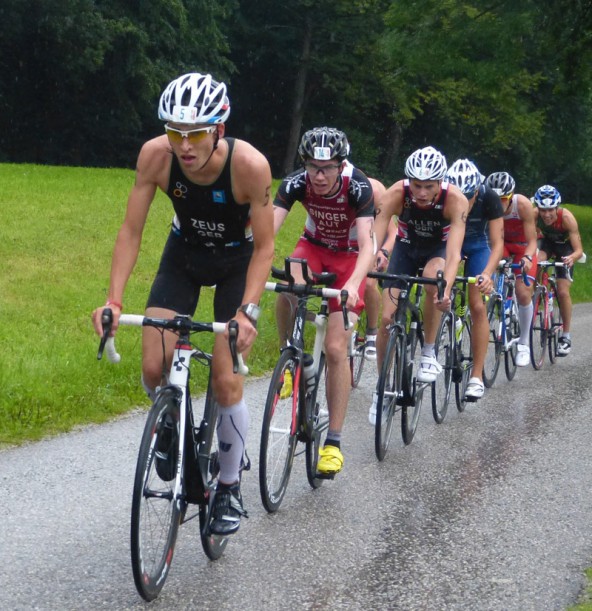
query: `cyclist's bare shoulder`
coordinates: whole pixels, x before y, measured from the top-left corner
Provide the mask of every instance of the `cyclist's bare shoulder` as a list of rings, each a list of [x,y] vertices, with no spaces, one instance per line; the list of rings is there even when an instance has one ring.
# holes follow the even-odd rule
[[[165,134],[147,141],[142,147],[139,154],[136,166],[136,186],[140,187],[144,186],[153,185],[159,186],[163,191],[167,189],[170,172],[171,163],[173,152]]]
[[[404,179],[396,182],[387,189],[377,198],[376,205],[377,213],[384,214],[390,217],[394,215],[400,216],[403,210],[404,196]]]
[[[238,203],[259,203],[263,204],[267,203],[270,197],[271,181],[271,172],[268,160],[259,150],[244,140],[236,139],[235,142],[232,160],[233,192]]]
[[[524,221],[534,221],[536,218],[536,213],[531,201],[525,196],[521,194],[516,194],[517,200],[518,211],[520,218]]]
[[[461,219],[465,222],[468,215],[469,207],[468,200],[457,186],[449,184],[448,189],[448,193],[446,199],[446,204],[444,210],[444,216],[450,220],[453,221],[457,219]]]

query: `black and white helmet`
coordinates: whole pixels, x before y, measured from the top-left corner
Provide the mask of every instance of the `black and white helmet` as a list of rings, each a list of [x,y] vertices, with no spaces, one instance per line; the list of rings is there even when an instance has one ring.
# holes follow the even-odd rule
[[[324,161],[334,159],[341,161],[345,159],[350,153],[350,146],[345,133],[334,128],[326,127],[317,127],[308,131],[303,135],[298,149],[298,153],[302,160],[311,159]]]
[[[457,159],[450,167],[446,173],[445,180],[456,186],[470,199],[481,186],[483,178],[480,172],[474,163],[467,159]]]
[[[537,207],[541,209],[553,209],[558,207],[561,203],[561,198],[560,194],[556,188],[550,185],[542,185],[536,192],[533,199]]]
[[[442,180],[446,174],[447,168],[447,164],[445,156],[433,147],[430,146],[417,150],[408,157],[405,166],[405,176],[418,180]]]
[[[177,78],[168,85],[160,97],[158,116],[160,120],[184,124],[218,124],[226,121],[230,113],[230,105],[225,84],[217,82],[209,74],[203,75],[199,73],[188,73]]]
[[[490,174],[487,178],[487,185],[493,189],[500,197],[506,197],[513,194],[515,189],[515,181],[511,175],[506,172],[497,172]]]

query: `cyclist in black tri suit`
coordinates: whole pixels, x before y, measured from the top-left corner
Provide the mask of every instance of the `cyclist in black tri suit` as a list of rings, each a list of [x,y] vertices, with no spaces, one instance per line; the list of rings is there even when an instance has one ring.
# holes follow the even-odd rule
[[[577,221],[570,211],[561,207],[561,196],[557,189],[550,185],[543,185],[536,192],[533,199],[536,206],[536,219],[539,236],[538,243],[539,252],[538,257],[540,261],[547,260],[553,258],[566,264],[568,269],[561,267],[556,268],[558,300],[563,324],[563,332],[559,340],[557,352],[561,356],[567,356],[571,349],[571,341],[570,328],[572,313],[572,303],[570,291],[573,280],[573,265],[583,254],[582,244]]]
[[[144,225],[157,188],[169,195],[175,211],[172,227],[146,306],[146,316],[171,317],[177,314],[194,315],[202,286],[215,286],[214,315],[217,321],[225,322],[234,318],[239,324],[237,351],[247,354],[257,334],[258,303],[271,267],[274,249],[270,167],[265,157],[246,141],[223,137],[230,108],[225,85],[199,73],[188,73],[168,84],[160,99],[158,115],[165,123],[165,133],[144,143],[138,158],[135,183],[128,198],[126,215],[115,244],[107,304],[92,312],[96,333],[102,334],[101,316],[106,306],[112,309],[114,318],[113,331],[117,329],[125,287],[138,257]],[[227,334],[216,336],[213,352],[212,370],[214,395],[221,409],[217,426],[220,472],[211,528],[214,533],[228,535],[238,531],[243,510],[239,479],[240,467],[243,460],[249,413],[243,398],[243,377],[233,374]],[[163,384],[163,347],[166,369],[170,369],[176,335],[165,331],[164,338],[152,327],[143,327],[142,381],[149,395],[153,397],[157,387]]]
[[[304,167],[283,178],[274,201],[274,225],[277,232],[296,201],[300,201],[308,213],[303,233],[291,256],[306,259],[311,270],[317,273],[327,271],[338,275],[332,287],[348,291],[348,306],[351,318],[357,317],[364,307],[363,298],[367,273],[374,262],[373,244],[374,202],[373,186],[365,175],[346,160],[350,150],[346,135],[338,129],[322,127],[306,131],[298,149]],[[339,301],[333,298],[330,302],[330,312],[325,347],[327,362],[327,392],[329,415],[329,428],[324,447],[319,451],[318,472],[327,475],[334,475],[341,471],[344,460],[341,450],[341,438],[351,386],[343,382],[350,376],[347,349],[351,331],[345,331]],[[280,337],[284,339],[292,325],[292,313],[288,303],[280,295],[276,308]],[[301,272],[293,274],[297,282],[302,282]]]
[[[435,356],[434,345],[441,312],[450,309],[450,291],[455,279],[460,261],[468,210],[467,199],[457,187],[443,180],[447,169],[445,156],[431,146],[416,150],[406,161],[405,172],[407,178],[392,185],[377,204],[375,227],[378,243],[385,236],[388,223],[393,215],[398,215],[398,233],[388,268],[388,273],[416,275],[421,267],[425,277],[435,278],[438,270],[442,269],[447,283],[443,300],[439,303],[435,286],[426,286],[426,298],[424,307],[425,339],[417,378],[423,382],[433,382],[442,370]],[[383,295],[382,323],[378,336],[378,367],[380,371],[388,339],[387,326],[391,323],[396,307],[389,295],[389,290],[384,290]],[[368,417],[371,423],[375,420],[376,406],[375,392]],[[398,288],[395,283],[391,292],[396,299]],[[385,282],[383,287],[388,288],[391,283]]]

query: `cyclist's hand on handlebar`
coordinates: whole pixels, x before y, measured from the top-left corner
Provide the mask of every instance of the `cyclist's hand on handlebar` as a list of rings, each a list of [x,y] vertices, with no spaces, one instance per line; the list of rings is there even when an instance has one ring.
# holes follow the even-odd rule
[[[527,258],[524,255],[520,261],[521,267],[522,265],[523,274],[527,275],[532,266],[532,261]]]
[[[237,338],[237,352],[240,354],[247,352],[254,342],[258,334],[257,330],[249,318],[244,313],[239,311],[236,314],[233,319],[238,323],[239,327]],[[228,327],[224,335],[227,340],[228,338]]]
[[[451,305],[450,292],[445,290],[442,300],[439,300],[437,292],[434,292],[434,303],[437,309],[443,312],[447,312],[451,309]]]
[[[482,272],[478,277],[476,285],[479,291],[484,295],[489,295],[493,290],[493,282],[490,275],[486,272]]]
[[[354,310],[357,305],[359,304],[360,298],[358,291],[358,287],[350,282],[346,282],[342,289],[347,291],[348,295],[347,299],[346,306],[348,310]]]
[[[114,304],[109,304],[95,309],[92,313],[91,317],[95,331],[99,336],[103,337],[103,312],[107,309],[111,310],[112,314],[112,320],[110,336],[113,336],[118,327],[119,318],[121,313],[121,309]]]

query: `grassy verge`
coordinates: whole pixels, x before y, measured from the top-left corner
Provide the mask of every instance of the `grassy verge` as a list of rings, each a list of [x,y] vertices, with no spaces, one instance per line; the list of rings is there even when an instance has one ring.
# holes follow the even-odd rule
[[[3,416],[0,425],[0,443],[16,443],[70,430],[75,426],[91,422],[100,423],[129,410],[131,406],[147,404],[139,383],[140,357],[140,334],[137,329],[123,329],[118,335],[118,348],[123,358],[118,366],[96,361],[97,339],[92,330],[90,312],[104,302],[108,287],[111,253],[116,233],[123,218],[128,191],[133,182],[133,171],[0,164],[0,180],[3,187],[0,197],[3,231],[2,251],[3,271],[0,277],[0,319],[2,327],[2,349],[0,353],[0,409]],[[128,285],[125,298],[126,312],[142,312],[169,228],[172,212],[168,199],[159,192],[150,213],[138,262]],[[249,362],[253,375],[259,375],[273,367],[277,354],[277,340],[274,315],[274,295],[266,294],[262,300],[263,312],[259,327],[260,333]],[[276,265],[291,251],[303,226],[305,211],[298,205],[289,216],[276,241]],[[578,265],[573,293],[575,303],[592,299],[592,265]],[[592,208],[570,207],[578,219],[585,245],[591,245]],[[201,300],[196,317],[206,320],[212,319],[210,294],[206,291]]]
[[[0,319],[2,323],[2,349],[0,353],[0,410],[3,416],[0,422],[0,444],[16,443],[70,430],[77,425],[103,422],[129,410],[131,406],[147,404],[139,383],[141,336],[137,329],[124,329],[118,335],[118,347],[123,361],[117,366],[96,360],[98,341],[92,329],[90,312],[104,302],[108,288],[111,253],[116,234],[124,215],[127,195],[134,178],[132,171],[0,164],[0,181],[3,186],[0,198],[4,239],[2,245],[3,272],[0,277]],[[142,312],[170,225],[172,210],[168,198],[159,193],[149,216],[139,259],[126,291],[125,306],[127,312]],[[252,372],[257,375],[272,367],[277,348],[273,314],[273,295],[266,295],[259,339],[250,360]],[[277,241],[278,264],[282,253],[289,253],[304,223],[304,212],[299,206],[290,216]],[[206,320],[212,319],[210,295],[205,291],[196,316]]]

